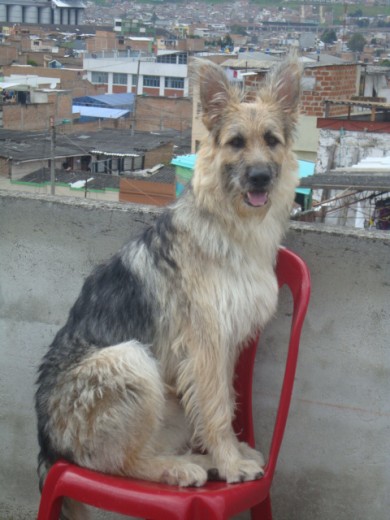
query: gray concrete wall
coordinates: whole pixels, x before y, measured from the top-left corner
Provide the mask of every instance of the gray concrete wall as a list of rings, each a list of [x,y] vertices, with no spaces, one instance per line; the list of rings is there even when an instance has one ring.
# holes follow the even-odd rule
[[[305,259],[311,270],[313,287],[311,304],[302,337],[300,358],[292,407],[273,487],[274,520],[361,520],[365,519],[388,520],[390,507],[390,340],[389,298],[390,292],[390,234],[356,232],[292,224],[285,243]],[[64,322],[69,308],[78,294],[83,279],[95,264],[108,257],[152,219],[156,210],[134,206],[66,199],[2,192],[0,200],[0,520],[32,520],[35,516],[39,499],[35,470],[37,451],[35,419],[33,408],[34,379],[39,361],[55,333]],[[283,359],[288,331],[289,298],[283,291],[277,316],[263,335],[256,364],[254,396],[256,432],[260,447],[266,452],[276,405],[275,397],[283,366]]]

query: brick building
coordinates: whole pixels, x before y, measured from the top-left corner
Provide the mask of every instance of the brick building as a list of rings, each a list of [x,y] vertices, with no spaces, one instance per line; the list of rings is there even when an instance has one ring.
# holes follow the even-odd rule
[[[139,96],[136,101],[135,128],[138,131],[151,131],[169,129],[173,129],[182,132],[191,128],[192,124],[192,100],[187,97],[174,98],[164,97]]]
[[[348,63],[334,57],[322,55],[320,63],[316,59],[304,58],[303,63],[304,69],[302,83],[302,94],[295,149],[299,159],[312,161],[316,160],[319,136],[319,131],[317,127],[317,118],[325,115],[325,101],[330,100],[352,99],[351,97],[358,94],[359,90],[361,71],[360,65]],[[253,59],[256,53],[251,53],[252,59],[247,58],[235,60],[229,59],[221,64],[225,69],[230,81],[240,83],[249,90],[253,89],[258,82],[262,80],[275,61],[259,52],[259,59]],[[204,133],[204,128],[199,115],[199,103],[195,98],[193,112],[192,152],[195,152]],[[331,109],[331,115],[342,115],[346,113],[346,107],[334,105]]]
[[[360,68],[355,64],[350,64],[306,66],[304,72],[304,81],[300,111],[302,115],[319,117],[323,117],[325,109],[325,100],[349,99],[358,93],[360,74]],[[331,115],[345,115],[345,107],[341,106],[333,106]]]

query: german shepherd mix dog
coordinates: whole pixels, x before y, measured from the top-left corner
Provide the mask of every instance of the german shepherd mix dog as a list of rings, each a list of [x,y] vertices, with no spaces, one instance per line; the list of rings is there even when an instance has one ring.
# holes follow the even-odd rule
[[[88,277],[64,327],[58,332],[40,367],[36,397],[40,451],[39,472],[42,480],[50,467],[60,456],[82,466],[103,472],[182,486],[203,486],[210,473],[231,483],[262,478],[264,462],[262,455],[237,439],[231,426],[235,408],[233,384],[234,366],[241,349],[272,316],[276,308],[278,289],[274,268],[277,250],[286,227],[297,183],[297,165],[292,150],[292,139],[298,115],[301,70],[296,59],[291,56],[272,70],[249,100],[230,85],[222,69],[206,60],[199,60],[195,67],[204,123],[208,131],[199,151],[192,183],[182,197],[164,211],[149,228]]]

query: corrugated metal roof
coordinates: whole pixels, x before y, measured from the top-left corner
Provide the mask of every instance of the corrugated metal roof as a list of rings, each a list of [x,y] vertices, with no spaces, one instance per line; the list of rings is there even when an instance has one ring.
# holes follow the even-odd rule
[[[108,108],[111,107],[132,107],[134,103],[134,94],[130,93],[120,93],[118,94],[107,94],[92,96],[86,96],[78,97],[73,99],[73,104],[76,105],[103,106]]]
[[[97,107],[85,106],[73,105],[72,110],[72,114],[79,113],[83,117],[90,117],[102,119],[118,119],[125,116],[131,112],[129,110],[121,109],[117,109]]]
[[[56,7],[73,8],[86,8],[86,4],[87,3],[82,0],[52,0],[52,2]]]

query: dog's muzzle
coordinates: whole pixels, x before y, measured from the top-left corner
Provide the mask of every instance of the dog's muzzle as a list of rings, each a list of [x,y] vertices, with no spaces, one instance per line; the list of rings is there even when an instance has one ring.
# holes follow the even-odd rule
[[[249,205],[255,207],[261,207],[268,203],[268,194],[272,178],[272,174],[270,168],[264,165],[248,168],[246,178],[247,191],[244,198],[245,202]]]

